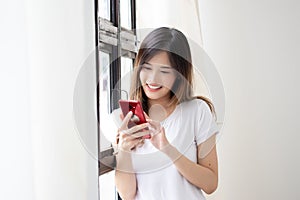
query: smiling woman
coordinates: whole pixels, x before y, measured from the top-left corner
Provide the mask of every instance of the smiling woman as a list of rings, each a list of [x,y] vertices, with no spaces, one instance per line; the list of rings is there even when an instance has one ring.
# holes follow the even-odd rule
[[[186,38],[181,32],[176,29],[163,28],[155,30],[162,33],[144,38],[149,29],[142,29],[143,26],[156,27],[166,24],[179,28],[188,34],[189,38],[201,43],[201,33],[198,19],[196,1],[168,0],[162,2],[153,0],[140,1],[136,4],[131,0],[131,27],[123,26],[122,21],[127,18],[120,10],[125,7],[119,4],[124,1],[110,1],[112,10],[110,18],[100,18],[100,50],[108,54],[109,62],[107,74],[103,83],[107,84],[106,91],[100,91],[100,129],[105,137],[101,136],[100,143],[100,174],[103,174],[113,169],[115,162],[109,163],[104,162],[102,155],[107,157],[112,156],[112,147],[115,140],[108,139],[116,133],[118,128],[120,133],[129,133],[120,129],[122,122],[118,113],[118,99],[134,99],[140,101],[146,113],[149,117],[149,130],[154,130],[161,133],[163,126],[166,135],[165,142],[175,146],[176,150],[170,152],[176,154],[177,149],[183,156],[187,146],[194,142],[196,145],[192,145],[194,149],[190,149],[191,153],[187,157],[195,163],[199,162],[195,156],[200,143],[204,143],[208,136],[216,135],[217,130],[214,125],[213,113],[214,109],[211,102],[203,97],[195,97],[192,85],[193,71],[191,50]],[[173,129],[179,130],[183,133],[182,127],[167,129],[172,126],[166,122],[176,118],[177,126],[183,123],[190,124],[182,121],[185,115],[192,117],[193,107],[204,109],[212,119],[208,118],[213,134],[208,134],[203,138],[199,136],[196,143],[193,136],[177,133],[171,134]],[[157,169],[162,164],[152,163],[157,166],[140,167],[138,163],[149,163],[147,162],[139,162],[133,158],[132,163],[128,162],[129,166],[133,163],[138,178],[141,171]],[[126,76],[121,75],[124,68],[120,62],[119,58],[124,56],[135,61]],[[130,141],[125,135],[121,135],[120,143],[116,147],[123,147],[122,142],[128,142],[148,145],[150,140],[143,141],[135,140]],[[119,164],[117,173],[122,174],[121,150],[114,151],[119,153],[117,159]],[[160,144],[165,145],[157,140],[151,143],[155,151],[161,148]],[[106,199],[107,190],[102,188],[100,192],[101,198]],[[206,152],[198,155],[204,155],[201,159],[207,155],[214,146],[210,146]],[[131,196],[126,196],[119,186],[118,190],[124,199]],[[124,81],[132,79],[132,84],[129,92],[129,83]],[[184,145],[178,146],[175,141],[181,141]],[[100,189],[104,185],[100,175]],[[116,175],[116,185],[120,186],[119,180]],[[115,116],[113,120],[108,117],[111,113]],[[152,26],[145,19],[157,24]],[[188,106],[187,102],[198,105]],[[203,191],[212,192],[203,187]],[[144,148],[136,149],[137,153]],[[170,160],[162,163],[170,164]],[[107,138],[109,142],[103,145]],[[136,53],[139,45],[138,55]],[[137,10],[137,17],[134,15]],[[109,167],[104,168],[103,164]],[[144,41],[140,46],[140,41]],[[195,133],[191,129],[190,133]],[[203,110],[198,111],[201,114]]]
[[[216,190],[218,182],[218,167],[215,143],[215,137],[218,132],[213,115],[213,104],[205,98],[193,96],[192,87],[192,62],[190,49],[186,38],[182,32],[173,28],[161,27],[150,32],[143,41],[138,52],[135,62],[130,94],[131,99],[141,101],[145,112],[149,115],[147,123],[128,128],[132,113],[125,115],[118,132],[118,152],[116,160],[115,184],[120,194],[123,199],[134,199],[138,200],[151,199],[198,199],[205,200],[203,192],[210,194]],[[144,139],[135,136],[148,127],[147,131],[151,133],[151,139]],[[158,117],[156,112],[150,112],[152,108],[157,109],[158,105],[167,115]],[[173,188],[181,188],[180,191]]]

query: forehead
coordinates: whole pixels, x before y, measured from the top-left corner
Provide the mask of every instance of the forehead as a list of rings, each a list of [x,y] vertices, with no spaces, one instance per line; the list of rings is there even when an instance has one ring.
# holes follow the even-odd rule
[[[171,65],[167,52],[162,51],[158,53],[151,58],[147,63],[153,65],[169,66],[171,66]]]

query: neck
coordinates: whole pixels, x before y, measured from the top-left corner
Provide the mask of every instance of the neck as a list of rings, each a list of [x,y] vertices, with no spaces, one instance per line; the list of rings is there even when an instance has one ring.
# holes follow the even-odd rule
[[[167,95],[158,99],[149,99],[148,97],[148,104],[149,108],[154,105],[159,105],[165,108],[166,110],[169,106],[170,108],[170,102],[171,96],[169,95],[171,94]]]
[[[163,115],[163,117],[161,119],[168,117],[174,110],[176,106],[175,104],[170,104],[170,98],[167,98],[163,99],[148,99],[148,103],[149,111],[152,110],[152,112],[151,113],[155,115],[156,112],[158,114],[156,115]],[[154,111],[155,111],[154,114],[153,111]],[[162,114],[163,113],[165,114]]]

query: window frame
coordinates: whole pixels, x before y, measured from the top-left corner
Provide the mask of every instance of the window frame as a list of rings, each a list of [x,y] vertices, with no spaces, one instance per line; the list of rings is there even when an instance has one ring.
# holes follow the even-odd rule
[[[95,21],[96,39],[96,65],[97,87],[97,106],[97,116],[98,126],[97,130],[98,144],[98,175],[100,176],[115,169],[101,163],[102,158],[114,156],[112,147],[101,152],[100,141],[100,107],[99,103],[101,94],[99,89],[100,71],[100,66],[99,55],[100,51],[102,51],[110,54],[110,72],[109,76],[110,86],[109,90],[112,91],[113,88],[122,88],[118,85],[121,78],[121,57],[125,57],[130,58],[134,61],[135,56],[137,52],[136,18],[136,0],[130,0],[131,6],[131,30],[121,27],[120,14],[121,16],[120,7],[120,0],[109,0],[110,4],[110,20],[105,19],[99,16],[99,4],[98,0],[94,0],[95,8]],[[121,91],[119,91],[114,98],[109,97],[109,104],[110,112],[115,109],[119,107],[117,100],[121,97]],[[113,163],[109,166],[115,166],[115,159],[111,159]]]

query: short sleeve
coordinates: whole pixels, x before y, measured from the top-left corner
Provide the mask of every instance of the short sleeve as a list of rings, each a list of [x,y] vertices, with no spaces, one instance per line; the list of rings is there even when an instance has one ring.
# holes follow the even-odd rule
[[[201,100],[197,100],[197,111],[196,118],[195,123],[196,121],[195,128],[195,140],[197,145],[198,145],[204,142],[212,136],[212,135],[217,134],[219,133],[218,128],[214,117],[208,105],[205,101]]]

